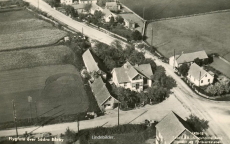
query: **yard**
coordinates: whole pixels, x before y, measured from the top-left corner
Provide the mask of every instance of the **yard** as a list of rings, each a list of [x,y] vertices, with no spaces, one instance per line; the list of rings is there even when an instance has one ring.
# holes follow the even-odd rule
[[[4,72],[0,72],[1,81],[0,82],[1,91],[0,92],[1,99],[0,104],[0,122],[13,121],[12,112],[12,100],[14,99],[16,107],[17,113],[17,118],[19,119],[30,118],[30,105],[28,101],[28,96],[32,96],[32,117],[35,117],[35,100],[37,104],[38,116],[50,110],[55,107],[57,108],[41,116],[52,116],[53,114],[63,110],[62,113],[67,114],[72,114],[85,111],[88,109],[89,105],[88,97],[84,88],[84,85],[80,75],[75,67],[71,65],[54,65],[52,66],[45,66],[37,67],[30,69],[25,69],[15,70]]]
[[[131,9],[140,16],[143,17],[143,11],[144,13],[144,19],[149,20],[165,18],[178,16],[195,14],[196,13],[201,13],[219,10],[229,9],[230,7],[230,1],[228,0],[191,0],[182,0],[184,1],[178,0],[140,0],[120,0],[121,4],[122,3]]]
[[[73,63],[74,59],[74,55],[70,48],[60,45],[58,46],[54,46],[38,48],[20,50],[18,51],[12,51],[0,52],[0,71],[4,71],[9,70],[24,68],[40,66],[48,65],[59,64]]]
[[[67,33],[54,27],[49,23],[42,20],[37,19],[32,13],[26,10],[19,10],[21,11],[16,11],[4,12],[0,13],[0,39],[1,43],[0,47],[0,51],[5,50],[21,48],[28,47],[32,47],[36,46],[52,44],[56,42],[62,38],[67,35]]]
[[[173,55],[175,48],[176,54],[180,54],[183,50],[184,53],[188,52],[192,52],[200,50],[205,50],[208,54],[213,53],[217,53],[221,56],[230,61],[230,55],[227,55],[230,51],[229,47],[230,43],[229,39],[230,35],[230,24],[229,26],[230,21],[229,16],[230,16],[230,12],[220,13],[210,14],[192,17],[178,19],[161,21],[155,22],[148,24],[146,32],[148,38],[146,42],[151,43],[151,38],[153,43],[153,44],[162,54],[168,58]],[[152,28],[153,30],[153,39],[152,36]]]

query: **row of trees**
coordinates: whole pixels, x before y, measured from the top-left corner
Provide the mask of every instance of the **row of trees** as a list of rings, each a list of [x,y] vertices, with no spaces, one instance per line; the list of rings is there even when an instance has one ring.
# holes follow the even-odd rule
[[[205,91],[210,94],[214,96],[216,95],[220,95],[229,93],[230,91],[230,83],[218,82],[217,82],[213,85],[209,85],[206,89]]]

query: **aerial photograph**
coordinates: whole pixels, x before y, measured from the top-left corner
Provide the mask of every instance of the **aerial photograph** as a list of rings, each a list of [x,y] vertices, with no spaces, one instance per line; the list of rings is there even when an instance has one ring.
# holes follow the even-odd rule
[[[0,0],[0,144],[230,144],[230,0]]]

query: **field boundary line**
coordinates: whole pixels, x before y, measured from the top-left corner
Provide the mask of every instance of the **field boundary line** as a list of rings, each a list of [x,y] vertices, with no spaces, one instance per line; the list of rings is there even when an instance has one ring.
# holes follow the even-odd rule
[[[230,12],[230,9],[225,9],[227,10],[222,10],[207,12],[201,13],[188,15],[180,16],[165,18],[158,19],[152,20],[146,20],[150,23],[151,22],[155,22],[168,20],[179,19],[191,17],[199,16],[213,14],[219,13]]]
[[[222,60],[228,64],[230,65],[230,62],[224,58],[220,56],[217,57]]]

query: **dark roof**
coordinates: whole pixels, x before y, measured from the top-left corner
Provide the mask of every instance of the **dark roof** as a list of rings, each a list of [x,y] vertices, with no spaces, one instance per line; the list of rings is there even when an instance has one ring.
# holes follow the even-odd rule
[[[203,50],[204,51],[199,51],[191,53],[184,53],[180,55],[176,55],[175,58],[176,56],[176,60],[178,64],[181,63],[188,62],[192,62],[195,60],[193,59],[199,58],[200,59],[204,59],[208,58],[208,57],[205,51]]]
[[[164,139],[167,144],[171,144],[181,133],[187,129],[188,131],[192,131],[188,124],[179,116],[175,113],[173,112],[171,112],[163,118],[156,126],[157,129]]]
[[[110,96],[111,98],[111,96],[107,88],[105,83],[103,81],[101,77],[100,77],[96,79],[95,79],[93,83],[91,84],[91,88],[95,96],[97,102],[100,107]]]
[[[130,82],[133,78],[139,74],[146,77],[150,79],[150,78],[153,74],[152,69],[150,64],[144,64],[137,66],[133,66],[128,62],[126,62],[122,67],[118,68],[114,68],[112,72],[115,72],[117,77],[118,83]]]
[[[106,68],[105,67],[99,59],[94,53],[89,50],[91,49],[89,49],[85,51],[82,56],[83,60],[85,65],[89,71],[90,72],[97,71],[101,70],[102,72],[106,72]]]

